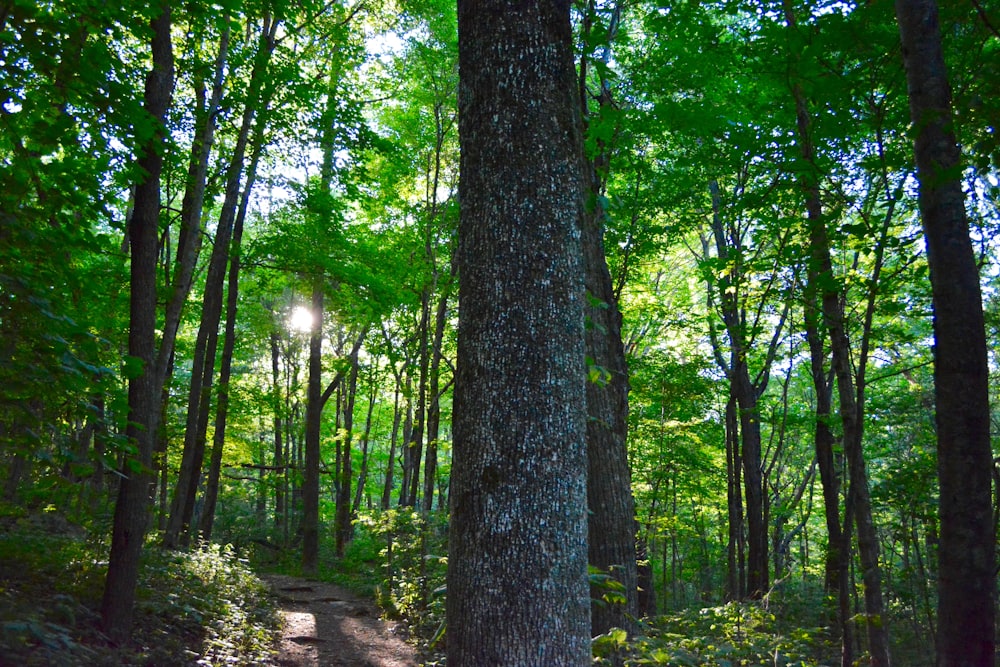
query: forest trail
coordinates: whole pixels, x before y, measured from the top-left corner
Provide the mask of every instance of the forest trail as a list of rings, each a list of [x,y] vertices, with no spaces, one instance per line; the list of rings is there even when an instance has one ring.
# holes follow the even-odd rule
[[[269,586],[278,600],[285,623],[278,657],[274,663],[280,667],[416,667],[419,663],[415,649],[394,633],[394,625],[381,620],[377,607],[369,601],[361,599],[340,587],[327,583],[281,575],[263,575],[263,579]]]

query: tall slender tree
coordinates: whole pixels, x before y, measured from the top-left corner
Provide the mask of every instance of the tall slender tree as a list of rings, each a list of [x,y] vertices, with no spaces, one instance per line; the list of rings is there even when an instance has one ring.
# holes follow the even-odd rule
[[[596,583],[592,588],[592,635],[602,634],[613,627],[632,629],[638,614],[638,573],[636,552],[635,515],[626,440],[628,421],[628,372],[622,337],[622,318],[608,267],[604,244],[606,187],[610,166],[611,147],[606,140],[596,139],[585,166],[586,203],[582,226],[582,239],[587,295],[586,353],[589,366],[587,390],[588,511],[588,549],[590,565],[603,571],[621,586],[620,595],[609,596],[605,586]],[[613,102],[607,70],[611,57],[611,45],[620,22],[621,6],[616,3],[607,11],[606,26],[607,43],[601,44],[593,55],[584,54],[580,62],[580,101],[585,130],[613,122],[601,115],[613,116]],[[597,4],[591,0],[583,20],[584,44],[594,39]],[[596,96],[591,90],[588,67],[592,60],[597,63]],[[591,115],[590,100],[597,98],[597,112]]]
[[[171,16],[169,2],[161,2],[156,16],[152,20],[152,67],[145,81],[145,109],[153,121],[155,128],[138,161],[143,178],[136,188],[135,204],[128,231],[131,257],[129,353],[134,369],[129,381],[129,418],[126,434],[135,447],[136,453],[127,457],[125,474],[120,483],[115,509],[110,556],[101,608],[102,624],[109,637],[118,642],[126,640],[131,630],[140,555],[148,523],[153,477],[151,468],[155,434],[158,424],[160,390],[155,356],[156,324],[156,279],[160,201],[160,177],[163,165],[164,125],[174,86],[174,63],[171,36]]]

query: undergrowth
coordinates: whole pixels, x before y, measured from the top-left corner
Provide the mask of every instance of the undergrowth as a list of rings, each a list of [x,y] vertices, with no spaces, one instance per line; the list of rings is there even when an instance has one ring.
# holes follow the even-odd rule
[[[684,610],[645,620],[639,636],[629,641],[624,631],[615,629],[595,639],[593,645],[596,665],[623,664],[627,666],[658,665],[669,667],[754,667],[763,665],[781,667],[818,667],[829,665],[838,652],[823,627],[802,627],[798,624],[784,620],[770,610],[766,603],[758,602],[732,602],[718,606]]]
[[[163,667],[195,665],[262,665],[271,662],[281,620],[263,584],[226,546],[206,545],[188,552],[168,552],[147,544],[141,566],[132,637],[128,644],[116,647],[100,632],[99,611],[106,568],[106,544],[85,539],[77,527],[53,530],[50,524],[28,516],[15,517],[7,514],[0,537],[0,665],[50,666],[73,665],[145,665]]]

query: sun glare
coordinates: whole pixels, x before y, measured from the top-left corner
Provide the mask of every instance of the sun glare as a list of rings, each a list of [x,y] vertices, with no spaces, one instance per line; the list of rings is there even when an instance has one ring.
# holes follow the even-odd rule
[[[306,333],[310,332],[314,321],[313,316],[310,310],[303,306],[297,306],[293,311],[289,317],[288,324],[290,329],[295,332]]]

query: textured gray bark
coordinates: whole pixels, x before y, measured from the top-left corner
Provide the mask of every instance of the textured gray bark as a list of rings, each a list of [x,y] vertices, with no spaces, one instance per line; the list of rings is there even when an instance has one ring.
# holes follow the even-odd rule
[[[584,330],[584,286],[579,223],[583,209],[582,146],[578,108],[575,96],[570,3],[565,0],[536,0],[514,4],[497,0],[465,0],[459,3],[460,121],[461,160],[459,252],[459,354],[455,394],[451,521],[447,608],[449,664],[458,667],[497,665],[589,665],[591,661],[587,558]]]
[[[971,243],[961,182],[961,156],[952,127],[951,94],[941,46],[937,4],[934,0],[895,0],[906,69],[912,121],[916,130],[915,153],[920,183],[919,201],[926,241],[934,305],[936,417],[941,530],[939,547],[937,664],[941,667],[987,666],[994,662],[995,574],[995,542],[991,493],[990,414],[988,400],[988,365],[979,275]]]

